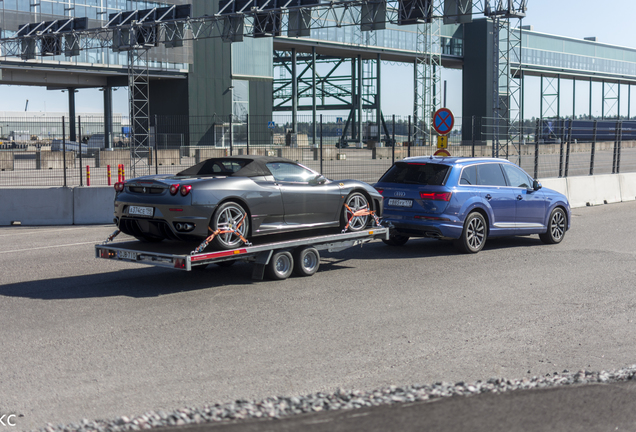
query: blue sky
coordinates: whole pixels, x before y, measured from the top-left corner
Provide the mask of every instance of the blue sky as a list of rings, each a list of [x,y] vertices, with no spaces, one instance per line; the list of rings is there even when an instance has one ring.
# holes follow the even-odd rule
[[[529,0],[527,17],[523,21],[523,25],[532,25],[534,30],[542,32],[577,38],[596,36],[600,42],[636,48],[636,33],[633,29],[633,20],[636,15],[636,2],[632,0],[614,0],[610,2],[599,2],[595,0]],[[10,86],[2,85],[0,89],[0,111],[24,111],[26,100],[29,99],[28,110],[38,112],[67,112],[68,99],[67,94],[60,91],[48,91],[44,88]],[[408,115],[412,113],[412,94],[413,68],[411,64],[403,65],[383,64],[382,97],[383,111],[385,115]],[[445,69],[442,73],[441,79],[448,82],[447,99],[447,106],[456,113],[461,112],[461,71]],[[103,112],[102,93],[95,89],[85,89],[76,93],[76,112],[93,113]],[[128,102],[127,93],[124,89],[113,92],[114,112],[126,114]],[[535,115],[533,107],[527,108],[526,117]],[[532,83],[528,82],[525,94],[532,93]],[[567,98],[568,88],[564,88],[564,98]]]

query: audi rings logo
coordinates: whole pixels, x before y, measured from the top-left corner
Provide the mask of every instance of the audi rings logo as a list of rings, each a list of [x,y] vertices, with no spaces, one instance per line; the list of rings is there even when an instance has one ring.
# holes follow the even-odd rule
[[[15,427],[17,425],[16,420],[17,416],[14,414],[10,414],[8,415],[4,414],[0,414],[0,427],[7,426],[11,427]]]
[[[407,196],[405,192],[397,191],[398,192],[394,192],[394,196],[401,197]]]

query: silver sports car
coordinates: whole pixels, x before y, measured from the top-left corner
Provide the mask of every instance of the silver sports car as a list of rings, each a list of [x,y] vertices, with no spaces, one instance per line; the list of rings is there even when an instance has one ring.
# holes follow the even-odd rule
[[[201,240],[217,232],[211,244],[219,249],[232,249],[257,236],[331,227],[345,227],[352,232],[362,230],[373,220],[373,216],[362,210],[366,208],[380,218],[383,206],[383,198],[374,188],[363,182],[353,180],[331,181],[320,174],[298,163],[282,158],[258,156],[231,156],[205,160],[175,175],[153,175],[136,178],[115,185],[114,221],[121,231],[142,240],[152,242],[164,240]]]

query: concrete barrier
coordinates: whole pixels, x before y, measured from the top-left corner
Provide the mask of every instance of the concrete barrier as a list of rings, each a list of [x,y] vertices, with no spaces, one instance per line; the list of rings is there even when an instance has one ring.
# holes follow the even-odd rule
[[[337,153],[338,148],[324,148],[323,146],[323,160],[333,160],[335,159],[338,152]],[[313,160],[316,161],[320,160],[320,150],[319,148],[316,148],[312,149],[313,156]]]
[[[14,153],[11,151],[3,151],[1,152],[0,153],[0,171],[13,171],[14,169]]]
[[[568,185],[566,178],[549,178],[547,179],[539,180],[542,186],[556,191],[564,195],[569,196]]]
[[[118,165],[122,164],[127,167],[131,166],[130,165],[130,150],[115,150],[109,151],[103,150],[96,154],[95,161],[95,166],[98,168],[104,168],[110,165],[111,167],[111,171],[117,169]]]
[[[372,150],[372,159],[391,159],[393,156],[393,147],[374,147]],[[408,152],[407,148],[397,147],[395,149],[395,160],[402,159],[407,156]]]
[[[0,214],[0,225],[10,225],[12,221],[19,221],[25,225],[73,225],[73,188],[54,187],[49,188],[0,189],[0,202],[2,202],[2,210]]]
[[[113,187],[75,187],[73,190],[73,224],[110,224],[113,220],[115,191]]]
[[[165,149],[163,150],[157,150],[157,161],[158,165],[167,166],[180,164],[180,149]],[[149,160],[149,165],[154,166],[155,164],[154,158],[155,152],[150,150],[148,158]]]
[[[631,201],[636,200],[636,173],[628,173],[624,174],[618,174],[621,193],[621,201]]]
[[[568,198],[572,207],[580,207],[588,205],[596,205],[621,202],[621,193],[619,179],[617,175],[609,175],[585,176],[567,178]]]
[[[225,156],[229,154],[229,150],[224,149],[208,148],[197,148],[195,151],[195,163],[199,163],[202,161],[212,158],[221,157]]]
[[[60,169],[64,167],[64,160],[67,168],[75,168],[75,153],[71,151],[66,151],[66,158],[64,159],[64,152],[60,151],[36,151],[36,169]]]

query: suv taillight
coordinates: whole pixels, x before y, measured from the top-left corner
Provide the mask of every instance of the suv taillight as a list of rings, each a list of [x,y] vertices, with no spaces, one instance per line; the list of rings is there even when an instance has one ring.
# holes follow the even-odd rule
[[[452,192],[444,192],[440,193],[436,192],[420,192],[420,196],[422,200],[431,200],[450,201],[452,194]]]

